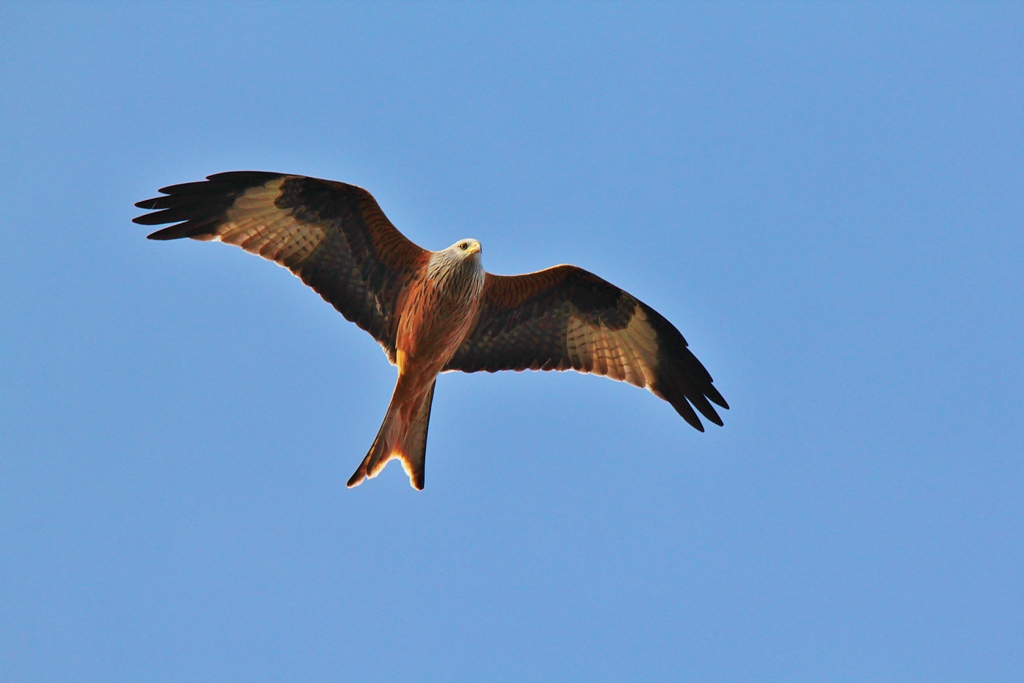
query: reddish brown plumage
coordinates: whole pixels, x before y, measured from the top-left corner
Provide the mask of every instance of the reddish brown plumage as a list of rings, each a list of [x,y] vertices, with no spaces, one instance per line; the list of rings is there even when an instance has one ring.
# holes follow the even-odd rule
[[[702,364],[689,352],[685,339],[663,316],[625,292],[584,269],[565,265],[521,276],[484,275],[479,259],[479,244],[468,239],[440,252],[425,251],[406,238],[391,224],[369,192],[351,185],[300,176],[258,172],[231,172],[209,176],[207,180],[162,188],[163,196],[137,203],[138,207],[157,211],[133,219],[143,225],[175,224],[151,234],[150,239],[218,239],[274,261],[291,270],[345,316],[373,335],[400,371],[392,401],[375,442],[349,482],[349,487],[377,474],[391,458],[401,459],[414,487],[422,489],[427,430],[437,373],[447,370],[576,370],[610,377],[647,388],[670,403],[695,429],[704,430],[693,408],[717,425],[722,423],[711,402],[728,408]]]
[[[646,388],[667,401],[696,429],[704,429],[691,404],[707,419],[721,426],[722,422],[709,400],[726,409],[728,405],[714,386],[710,375],[687,347],[687,342],[674,326],[646,304],[590,272],[571,265],[561,265],[533,273],[516,276],[487,275],[482,306],[474,327],[445,369],[469,372],[509,370],[573,370],[606,376]]]
[[[463,241],[469,248],[463,249],[458,245],[432,255],[410,279],[400,297],[401,316],[396,337],[396,362],[399,374],[394,394],[383,424],[371,449],[347,484],[354,487],[368,477],[372,478],[393,458],[401,461],[414,487],[422,490],[426,440],[431,404],[437,376],[459,347],[475,317],[480,304],[484,281],[482,268],[479,263],[479,245],[474,241]]]

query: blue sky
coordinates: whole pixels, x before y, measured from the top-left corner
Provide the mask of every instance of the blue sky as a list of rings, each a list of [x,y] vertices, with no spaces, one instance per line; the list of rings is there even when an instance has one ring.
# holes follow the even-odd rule
[[[217,4],[1,4],[0,28],[0,681],[367,680],[1021,681],[1024,676],[1024,421],[1020,418],[1024,240],[1024,12],[1018,4]],[[396,374],[375,343],[282,269],[222,244],[147,242],[132,204],[163,186],[233,169],[277,170],[342,180],[369,188],[393,222],[418,244],[436,250],[466,236],[482,241],[486,268],[507,275],[568,261],[594,271],[650,304],[679,326],[731,405],[724,426],[699,435],[652,394],[600,378],[556,373],[442,376],[435,395],[424,492],[413,491],[397,465],[353,491],[343,485],[376,435]]]

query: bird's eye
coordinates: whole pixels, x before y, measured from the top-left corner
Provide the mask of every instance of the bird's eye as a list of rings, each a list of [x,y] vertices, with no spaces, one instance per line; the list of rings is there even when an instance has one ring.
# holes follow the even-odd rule
[[[459,245],[460,247],[460,249],[464,250],[468,249],[468,245],[469,246],[467,242],[464,242]]]

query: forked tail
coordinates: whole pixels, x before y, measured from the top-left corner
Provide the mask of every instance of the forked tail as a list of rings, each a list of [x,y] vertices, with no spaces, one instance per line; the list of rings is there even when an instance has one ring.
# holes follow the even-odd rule
[[[419,490],[424,489],[424,471],[426,442],[435,384],[432,382],[424,397],[408,419],[403,416],[404,396],[397,386],[381,427],[369,451],[358,468],[346,484],[350,488],[356,486],[366,479],[376,477],[390,460],[398,458],[409,477],[411,486]]]

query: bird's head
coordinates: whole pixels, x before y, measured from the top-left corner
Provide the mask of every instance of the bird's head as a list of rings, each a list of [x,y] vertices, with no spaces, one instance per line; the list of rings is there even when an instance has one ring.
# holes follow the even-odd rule
[[[446,281],[454,275],[463,280],[466,274],[473,274],[472,280],[478,280],[482,282],[484,273],[481,258],[481,245],[476,239],[467,239],[460,240],[445,250],[434,252],[430,259],[428,267],[428,276],[437,282]]]
[[[468,238],[458,241],[448,249],[464,259],[475,255],[479,260],[482,248],[480,244],[477,240]]]

